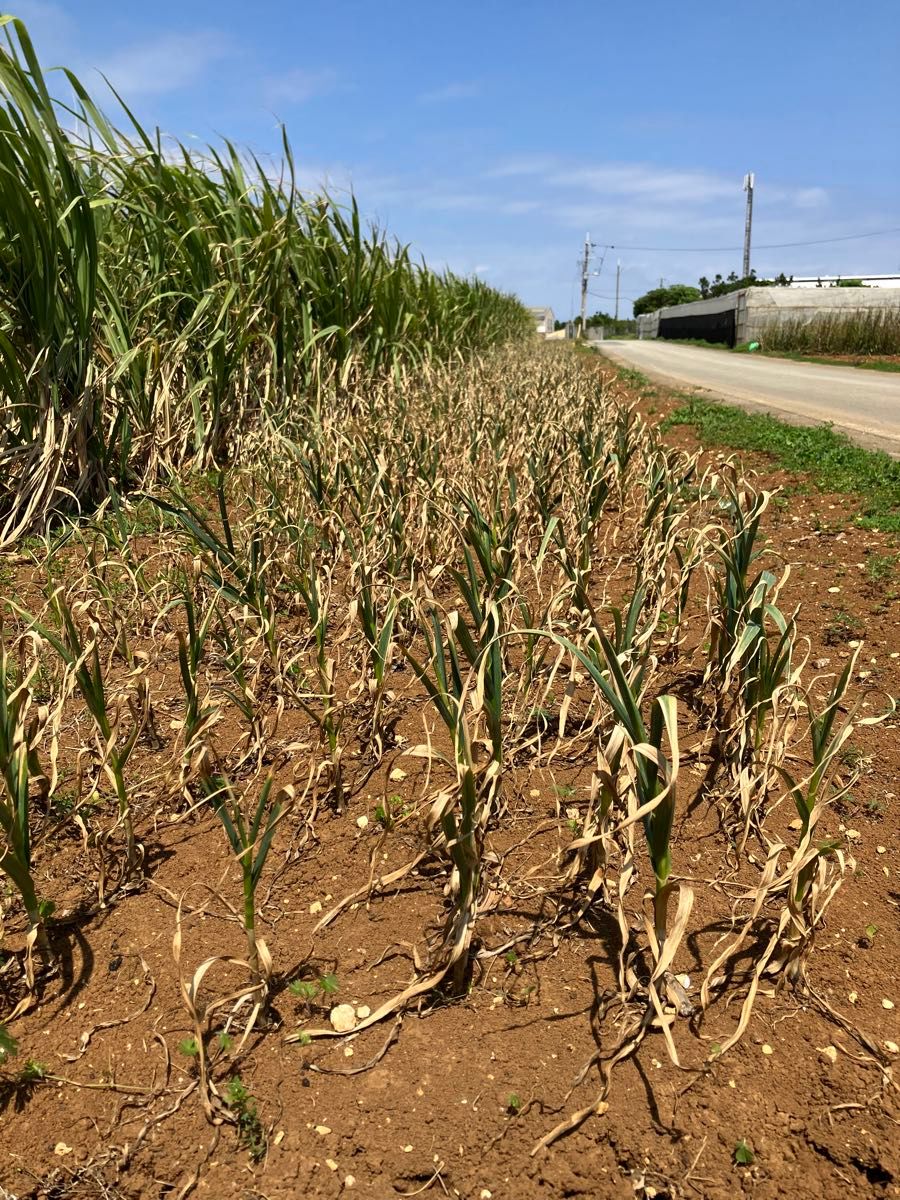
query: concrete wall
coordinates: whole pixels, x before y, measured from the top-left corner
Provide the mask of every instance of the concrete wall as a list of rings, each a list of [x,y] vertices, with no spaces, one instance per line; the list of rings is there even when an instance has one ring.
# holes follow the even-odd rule
[[[738,293],[730,293],[724,296],[664,307],[652,313],[642,315],[637,318],[639,338],[657,338],[660,318],[685,316],[699,316],[707,314],[715,314],[736,309]]]
[[[637,317],[637,332],[639,340],[647,338],[652,339],[657,337],[660,309],[651,313],[643,314]]]
[[[659,319],[677,316],[698,316],[735,310],[735,335],[737,344],[762,339],[767,328],[776,323],[787,320],[808,322],[829,315],[877,310],[900,311],[900,288],[801,288],[772,287],[743,289],[722,296],[675,306],[669,306],[638,318],[638,337],[651,338],[658,336]]]

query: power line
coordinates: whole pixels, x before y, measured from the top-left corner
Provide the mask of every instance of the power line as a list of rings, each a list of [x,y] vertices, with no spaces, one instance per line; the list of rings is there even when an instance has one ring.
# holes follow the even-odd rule
[[[823,239],[794,242],[763,244],[758,244],[755,249],[776,249],[822,245],[900,233],[900,226],[889,229]],[[638,251],[687,253],[694,252],[710,253],[717,252],[730,252],[742,250],[743,246],[695,247],[669,247],[611,244],[604,247],[608,249]]]
[[[607,300],[614,300],[616,296],[609,294],[603,294],[590,292],[588,293],[592,298]],[[639,298],[628,295],[620,294],[620,299],[630,300],[631,302]]]

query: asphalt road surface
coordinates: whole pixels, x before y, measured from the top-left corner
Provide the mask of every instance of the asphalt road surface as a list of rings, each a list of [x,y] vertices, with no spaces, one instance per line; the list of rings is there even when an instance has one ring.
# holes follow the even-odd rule
[[[883,449],[900,458],[900,372],[882,372],[845,366],[821,365],[675,344],[655,339],[651,340],[610,340],[602,343],[602,352],[622,365],[634,368],[651,378],[681,390],[689,390],[755,410],[765,410],[785,420],[803,424],[831,423],[861,445]]]

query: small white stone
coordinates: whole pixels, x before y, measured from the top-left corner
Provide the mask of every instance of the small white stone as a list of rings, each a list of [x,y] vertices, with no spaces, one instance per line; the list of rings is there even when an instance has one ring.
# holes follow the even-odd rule
[[[828,588],[828,593],[835,594],[839,593],[841,589],[837,585],[832,587]]]
[[[886,1040],[884,1044],[886,1049],[893,1054],[898,1054],[898,1047],[897,1043],[891,1040]]]
[[[332,1171],[336,1171],[338,1169],[338,1165],[336,1161],[330,1158],[326,1158],[325,1163],[328,1168]]]
[[[368,817],[365,815],[361,815],[356,821],[357,826],[362,830],[368,827],[369,821]]]
[[[887,1010],[893,1010],[895,1006],[893,1001],[886,998],[882,1000],[882,1007]]]
[[[827,1047],[818,1048],[821,1054],[832,1063],[836,1063],[838,1054],[836,1047],[832,1045],[825,1046]]]
[[[331,1011],[329,1018],[331,1024],[335,1031],[341,1033],[351,1030],[356,1025],[356,1015],[353,1006],[349,1004],[341,1004],[334,1007]]]
[[[861,833],[854,829],[849,829],[845,832],[847,837],[852,840],[857,840],[861,837]]]
[[[356,1008],[356,1015],[359,1020],[362,1020],[366,1018],[370,1015],[371,1011],[370,1007],[367,1005],[362,1005]]]
[[[332,1132],[330,1127],[323,1125],[316,1125],[314,1128],[316,1133],[322,1136],[327,1136]]]
[[[322,912],[323,907],[321,901],[313,901],[309,906],[309,911],[310,915],[315,915]]]
[[[345,1188],[349,1189],[354,1187],[356,1183],[356,1179],[351,1173],[345,1176],[343,1183]]]
[[[761,1050],[763,1054],[768,1056],[774,1053],[773,1049],[770,1045],[766,1043],[761,1046]]]
[[[402,782],[407,777],[407,773],[397,766],[390,771],[389,778],[392,782]]]

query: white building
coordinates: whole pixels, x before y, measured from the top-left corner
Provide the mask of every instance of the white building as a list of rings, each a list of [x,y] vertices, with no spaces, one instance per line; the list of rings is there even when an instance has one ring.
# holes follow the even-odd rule
[[[531,307],[529,310],[535,321],[535,330],[537,334],[546,337],[554,332],[555,320],[552,309],[548,307]]]
[[[854,275],[849,272],[842,275],[826,275],[814,277],[804,277],[794,276],[791,280],[789,286],[795,288],[835,287],[847,280],[858,280],[867,287],[878,288],[900,288],[900,275]]]

